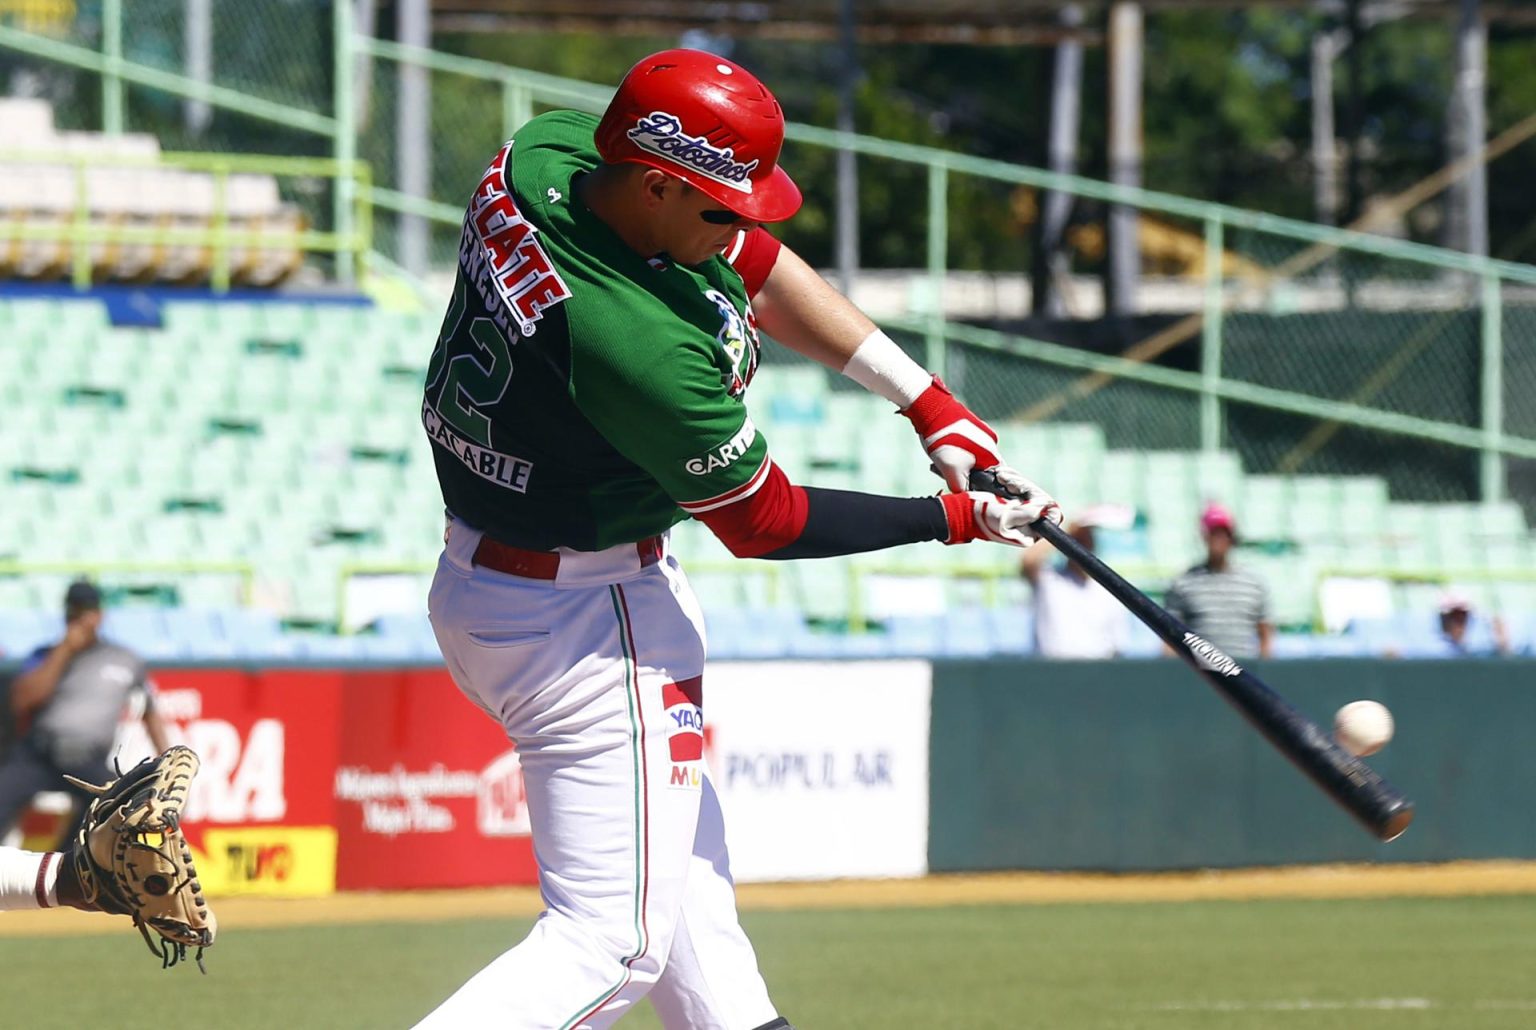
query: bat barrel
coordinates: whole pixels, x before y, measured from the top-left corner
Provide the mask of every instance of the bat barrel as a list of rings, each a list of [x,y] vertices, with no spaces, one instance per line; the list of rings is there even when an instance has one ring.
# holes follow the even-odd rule
[[[1285,757],[1381,841],[1392,841],[1402,834],[1413,819],[1414,806],[1366,764],[1337,745],[1328,734],[1260,680],[1196,634],[1127,581],[1055,523],[1042,519],[1030,527],[1086,572],[1189,663],[1222,697],[1240,711]],[[971,474],[971,488],[1008,496],[1008,492],[990,471],[978,471]]]

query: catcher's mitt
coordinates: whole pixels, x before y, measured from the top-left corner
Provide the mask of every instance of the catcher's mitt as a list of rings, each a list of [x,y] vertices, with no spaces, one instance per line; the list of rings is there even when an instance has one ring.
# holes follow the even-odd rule
[[[102,787],[67,777],[95,796],[69,853],[85,899],[109,913],[130,915],[153,954],[159,955],[165,968],[185,958],[187,947],[196,947],[196,962],[203,972],[202,951],[213,944],[217,923],[202,894],[190,849],[179,827],[181,811],[200,764],[196,754],[185,746],[173,746],[158,757],[146,759]]]

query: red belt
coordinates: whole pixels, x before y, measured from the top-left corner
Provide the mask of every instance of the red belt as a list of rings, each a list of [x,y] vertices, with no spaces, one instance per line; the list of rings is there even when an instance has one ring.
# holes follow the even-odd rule
[[[503,573],[520,577],[552,581],[556,579],[563,555],[556,552],[527,550],[502,543],[483,535],[472,558],[473,563]],[[633,545],[642,568],[656,563],[662,556],[662,537],[654,536],[639,541]]]

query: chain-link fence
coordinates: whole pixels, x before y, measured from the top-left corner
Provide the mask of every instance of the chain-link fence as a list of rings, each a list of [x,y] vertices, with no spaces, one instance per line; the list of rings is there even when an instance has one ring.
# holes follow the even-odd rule
[[[124,59],[200,79],[256,97],[317,113],[327,113],[332,107],[333,38],[331,5],[310,0],[264,0],[238,3],[178,0],[128,0],[122,6],[122,51]],[[191,103],[186,118],[193,128],[210,115]]]
[[[943,151],[792,125],[784,157],[810,195],[832,196],[836,151],[855,150],[860,173],[859,232],[864,243],[911,257],[907,268],[859,278],[854,295],[990,418],[1025,422],[1094,422],[1112,447],[1238,452],[1248,473],[1386,475],[1396,500],[1493,499],[1510,494],[1536,508],[1536,363],[1524,343],[1536,329],[1536,269],[1462,255]],[[609,89],[367,38],[350,28],[349,7],[312,0],[258,0],[237,4],[174,0],[78,0],[46,35],[0,23],[0,44],[41,77],[62,126],[154,132],[168,149],[360,156],[372,164],[376,248],[414,271],[452,268],[463,205],[490,155],[527,117],[553,107],[601,108]],[[1097,278],[1107,249],[1106,214],[1115,203],[1139,208],[1139,316],[1111,319]],[[1032,319],[1029,275],[1051,191],[1072,201],[1064,237],[1072,258],[1054,273],[1067,320]],[[343,198],[326,183],[287,187],[324,228]],[[992,211],[981,231],[957,213]],[[825,223],[833,206],[819,201],[805,216]],[[114,68],[93,56],[115,52],[128,64]],[[792,221],[781,230],[791,246],[802,230]]]
[[[505,84],[483,72],[472,73],[415,65],[388,57],[363,55],[358,62],[359,81],[368,83],[358,94],[358,155],[372,164],[380,187],[397,192],[407,188],[405,162],[415,161],[428,185],[427,199],[447,209],[437,218],[423,217],[427,240],[426,267],[452,267],[459,244],[458,218],[489,160],[520,123],[554,105],[533,103],[525,94],[510,98]],[[418,257],[402,248],[401,223],[408,213],[387,207],[379,217],[377,236],[380,251],[401,264],[416,265]],[[402,138],[402,99],[412,88],[419,89],[418,101],[427,107],[429,140],[425,161],[421,161],[418,142]]]

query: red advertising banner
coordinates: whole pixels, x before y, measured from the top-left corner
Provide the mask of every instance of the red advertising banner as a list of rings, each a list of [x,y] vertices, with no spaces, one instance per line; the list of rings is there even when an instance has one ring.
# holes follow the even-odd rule
[[[329,787],[337,760],[345,673],[332,670],[264,670],[164,669],[155,671],[156,703],[173,743],[185,743],[197,752],[202,763],[184,814],[184,826],[197,858],[200,877],[210,894],[322,895],[335,890],[336,833]],[[119,758],[126,767],[152,751],[141,721],[134,719],[124,722]]]
[[[414,669],[349,673],[344,694],[341,751],[335,772],[333,795],[338,834],[337,887],[343,889],[531,884],[537,882],[521,775],[516,754],[500,726],[462,696],[444,669]]]
[[[187,807],[185,825],[209,893],[316,895],[338,889],[388,889],[537,883],[518,758],[499,726],[461,695],[444,669],[324,670],[270,668],[257,670],[157,669],[156,703],[173,741],[196,749],[203,763]],[[126,766],[151,752],[141,721],[125,721],[119,757]]]

